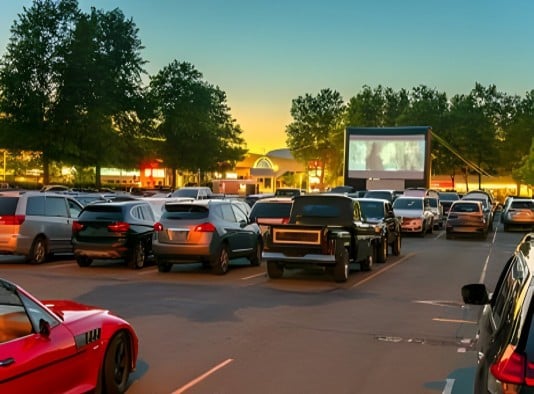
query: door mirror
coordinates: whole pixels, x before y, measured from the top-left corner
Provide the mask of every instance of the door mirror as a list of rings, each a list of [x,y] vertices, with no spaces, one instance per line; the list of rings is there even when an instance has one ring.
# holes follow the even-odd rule
[[[49,337],[50,333],[50,323],[47,321],[41,318],[39,321],[39,333],[44,336],[47,337]]]

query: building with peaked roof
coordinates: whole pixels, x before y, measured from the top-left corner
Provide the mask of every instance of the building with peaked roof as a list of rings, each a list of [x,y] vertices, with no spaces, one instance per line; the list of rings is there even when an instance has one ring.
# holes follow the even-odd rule
[[[289,150],[290,149],[277,149],[264,154],[247,153],[244,159],[236,164],[235,171],[237,179],[246,180],[251,180],[255,186],[255,193],[272,193],[278,188],[286,186],[292,186],[307,190],[309,183],[307,177],[307,173],[305,164],[294,159]]]

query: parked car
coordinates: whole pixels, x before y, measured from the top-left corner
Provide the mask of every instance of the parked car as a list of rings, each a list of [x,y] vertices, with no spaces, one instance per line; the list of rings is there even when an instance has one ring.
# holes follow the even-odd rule
[[[259,226],[263,235],[270,224],[287,223],[289,220],[291,208],[293,200],[292,197],[272,197],[259,200],[251,207],[250,220],[256,222]]]
[[[307,192],[306,191],[302,189],[296,188],[277,188],[275,191],[274,196],[277,197],[291,197],[303,195]]]
[[[186,197],[196,199],[206,199],[210,198],[214,195],[212,191],[209,187],[203,186],[187,186],[176,190],[170,193],[169,197]]]
[[[363,197],[366,198],[372,198],[385,199],[391,202],[394,202],[395,200],[399,195],[398,191],[386,189],[382,190],[381,190],[375,189],[377,190],[368,190],[364,193]]]
[[[136,269],[144,267],[152,251],[151,244],[154,224],[156,220],[152,209],[148,202],[138,200],[98,203],[87,205],[72,226],[72,242],[75,259],[80,267],[87,267],[96,259],[124,259],[129,268]]]
[[[4,279],[0,279],[0,386],[2,393],[73,393],[92,392],[123,393],[127,390],[129,375],[135,369],[138,355],[138,337],[130,324],[106,310],[66,300],[52,300],[40,301],[18,286]]]
[[[396,256],[400,255],[401,245],[401,220],[395,215],[392,204],[388,200],[367,198],[357,198],[361,210],[362,222],[375,225],[375,231],[382,235],[382,240],[377,249],[377,262],[382,263],[386,261],[388,254],[388,249],[391,245],[392,254]]]
[[[399,196],[393,203],[394,215],[401,218],[401,231],[407,233],[412,233],[419,234],[422,238],[428,233],[432,233],[434,224],[433,223],[434,217],[432,212],[430,209],[430,204],[427,197],[421,197]]]
[[[44,263],[53,253],[72,253],[71,236],[71,230],[72,224],[84,207],[70,196],[62,194],[43,192],[37,192],[10,191],[0,193],[0,253],[26,256],[26,261],[36,264]]]
[[[483,209],[484,216],[488,225],[488,231],[493,231],[494,227],[494,208],[489,198],[483,194],[471,194],[462,197],[462,200],[466,200],[477,201],[481,202]]]
[[[489,228],[488,218],[484,212],[483,203],[478,200],[465,200],[463,199],[456,201],[451,205],[445,226],[446,228],[446,238],[449,239],[458,234],[464,234],[478,235],[484,238],[487,236]]]
[[[443,208],[443,214],[445,221],[448,214],[450,208],[453,202],[460,199],[459,193],[451,191],[447,191],[449,192],[438,192],[439,200]]]
[[[262,237],[258,224],[250,220],[245,213],[236,203],[226,200],[210,199],[166,204],[160,220],[154,225],[153,250],[155,259],[160,272],[167,272],[171,270],[173,264],[200,261],[206,266],[211,267],[214,274],[224,274],[228,271],[231,258],[247,257],[252,265],[260,265],[263,246]]]
[[[262,193],[258,194],[250,194],[245,197],[245,200],[249,205],[251,207],[253,206],[255,202],[261,199],[272,197],[274,197],[274,193]]]
[[[461,292],[464,304],[483,306],[479,319],[476,346],[478,361],[474,378],[474,393],[526,393],[533,392],[534,340],[533,320],[534,272],[534,233],[529,233],[522,238],[512,255],[504,266],[493,292],[491,294],[483,283],[474,283],[463,286]]]
[[[509,231],[513,229],[520,229],[530,231],[534,231],[534,199],[520,198],[513,198],[506,210],[501,213],[503,215],[502,220],[504,231]]]
[[[103,194],[97,193],[71,193],[73,194],[68,194],[70,195],[81,204],[85,206],[92,203],[109,201],[110,199],[105,197]]]
[[[427,197],[427,199],[429,203],[429,208],[433,215],[433,225],[434,229],[440,229],[443,227],[444,217],[443,212],[443,208],[438,197]]]

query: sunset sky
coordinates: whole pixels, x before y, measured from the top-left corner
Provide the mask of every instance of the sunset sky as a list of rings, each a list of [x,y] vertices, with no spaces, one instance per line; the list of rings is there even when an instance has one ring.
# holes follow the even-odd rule
[[[495,84],[500,91],[521,96],[534,88],[534,1],[458,0],[441,1],[423,0],[324,0],[196,0],[79,0],[80,7],[86,12],[91,6],[106,10],[120,8],[127,18],[132,18],[139,29],[139,37],[145,47],[141,55],[149,62],[146,66],[147,75],[153,75],[174,60],[190,62],[203,74],[205,79],[225,91],[232,114],[243,129],[248,148],[255,154],[286,146],[285,126],[291,122],[290,109],[292,99],[308,94],[316,95],[321,89],[328,88],[339,91],[346,101],[359,92],[364,85],[390,87],[396,90],[422,85],[446,92],[448,96],[469,92],[478,82],[485,86]],[[1,0],[0,29],[0,54],[4,54],[12,23],[32,0]]]

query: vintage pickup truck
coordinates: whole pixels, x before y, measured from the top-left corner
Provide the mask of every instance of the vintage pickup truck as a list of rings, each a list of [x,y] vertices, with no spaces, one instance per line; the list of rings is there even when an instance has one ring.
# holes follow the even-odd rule
[[[381,242],[381,234],[375,225],[365,223],[362,219],[359,203],[354,199],[343,195],[331,194],[310,194],[294,197],[288,224],[274,224],[269,226],[264,236],[264,250],[262,256],[267,265],[267,273],[270,278],[278,278],[282,276],[285,267],[291,267],[307,265],[316,265],[324,267],[332,273],[336,282],[345,282],[348,278],[351,263],[360,263],[360,269],[366,271],[371,270],[376,256],[376,252]]]

